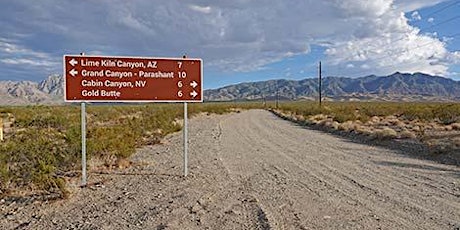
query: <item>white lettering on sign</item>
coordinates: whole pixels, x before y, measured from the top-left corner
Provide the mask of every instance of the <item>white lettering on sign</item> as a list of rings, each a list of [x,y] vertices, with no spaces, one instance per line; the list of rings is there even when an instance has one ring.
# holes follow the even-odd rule
[[[126,57],[120,56],[64,55],[63,72],[65,76],[65,101],[79,101],[83,102],[90,101],[117,101],[126,102],[130,101],[137,102],[149,101],[170,102],[202,102],[202,95],[203,91],[202,86],[203,67],[201,59],[179,58]]]
[[[86,97],[95,96],[99,96],[99,90],[82,90],[81,93],[82,96]]]
[[[147,67],[150,68],[157,68],[157,61],[149,61]]]
[[[93,61],[86,59],[82,59],[81,62],[81,66],[94,66],[99,67],[100,64],[99,61]]]
[[[149,72],[139,71],[139,77],[152,78],[174,78],[174,72],[163,72],[159,71],[155,72]]]
[[[104,59],[102,60],[101,61],[101,66],[106,67],[114,67],[116,66],[116,62],[112,60]]]
[[[132,82],[113,82],[109,80],[106,80],[104,83],[105,86],[107,87],[124,88],[133,88],[133,86]]]
[[[135,84],[136,87],[141,87],[142,88],[146,86],[146,81],[136,81]]]
[[[145,68],[145,66],[143,62],[126,62],[119,60],[117,62],[117,67],[121,67],[133,69],[136,68]]]
[[[120,97],[121,93],[122,92],[116,91],[111,91],[101,90],[101,96],[104,97]]]
[[[81,85],[85,87],[99,87],[103,86],[103,82],[96,80],[82,80],[82,81]]]
[[[104,75],[104,74],[103,70],[99,71],[94,71],[82,70],[81,73],[83,77],[103,77]]]
[[[115,77],[119,78],[128,77],[132,77],[133,75],[133,73],[131,72],[124,72],[114,71],[106,70],[105,72],[105,76],[110,77]]]

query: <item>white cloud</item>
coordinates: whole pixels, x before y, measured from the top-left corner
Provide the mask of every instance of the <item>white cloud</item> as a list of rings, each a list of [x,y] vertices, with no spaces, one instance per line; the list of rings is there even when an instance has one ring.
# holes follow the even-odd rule
[[[258,1],[236,0],[232,1],[222,0],[172,0],[168,1],[152,0],[125,1],[121,0],[107,1],[58,1],[44,0],[32,5],[28,0],[16,0],[8,3],[10,7],[0,8],[0,37],[7,37],[12,33],[28,35],[14,42],[0,41],[0,58],[4,59],[3,65],[12,65],[39,57],[45,60],[42,64],[47,65],[61,58],[62,54],[86,52],[90,53],[112,55],[155,56],[181,56],[186,52],[189,56],[203,58],[206,66],[228,71],[250,71],[262,69],[268,64],[290,57],[309,53],[311,45],[326,46],[326,63],[342,67],[354,66],[358,67],[367,66],[376,73],[380,73],[397,69],[401,71],[416,69],[432,72],[445,72],[449,63],[456,59],[446,50],[444,42],[420,33],[417,28],[410,26],[403,12],[409,12],[441,2],[441,0],[374,0],[287,1],[265,0]],[[431,41],[432,45],[422,48],[415,48]],[[352,72],[357,68],[345,68]],[[22,55],[12,56],[11,52]]]
[[[420,9],[426,7],[433,6],[441,2],[447,1],[445,0],[394,0],[394,8],[397,10],[405,12],[408,12]]]
[[[0,37],[0,62],[5,64],[16,65],[21,65],[41,67],[47,67],[47,68],[55,66],[57,63],[56,61],[52,61],[53,58],[48,54],[44,52],[40,52],[29,49],[15,43],[17,41]]]
[[[422,19],[418,11],[414,11],[411,15],[411,20],[414,21],[418,21]]]
[[[49,67],[56,64],[55,62],[51,62],[43,60],[39,60],[23,58],[4,58],[6,59],[1,59],[0,62],[7,64],[16,65],[25,65],[41,67]]]
[[[447,50],[444,37],[441,39],[437,38],[437,33],[427,34],[421,33],[419,29],[411,26],[407,23],[407,18],[400,12],[396,10],[389,10],[378,18],[369,21],[376,33],[365,38],[357,38],[349,40],[345,42],[339,41],[330,45],[325,53],[329,57],[327,63],[333,67],[332,73],[341,73],[345,69],[349,69],[350,63],[357,64],[361,64],[361,67],[368,67],[375,74],[389,74],[396,71],[405,72],[422,72],[439,75],[448,75],[448,66],[457,62],[460,58]],[[369,72],[364,70],[362,71],[351,71],[345,72],[349,75],[360,76]],[[419,14],[414,12],[412,16],[418,20]]]
[[[427,22],[432,23],[434,22],[434,19],[435,18],[431,17],[427,19]]]
[[[189,5],[189,8],[193,10],[198,12],[207,14],[211,12],[211,7],[209,6],[203,6],[193,5]]]

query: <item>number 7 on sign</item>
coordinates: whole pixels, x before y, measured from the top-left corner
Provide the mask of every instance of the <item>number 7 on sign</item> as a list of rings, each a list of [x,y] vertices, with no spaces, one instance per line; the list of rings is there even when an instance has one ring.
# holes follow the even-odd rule
[[[178,64],[178,68],[181,68],[182,64],[182,63],[183,62],[179,61],[176,63]]]

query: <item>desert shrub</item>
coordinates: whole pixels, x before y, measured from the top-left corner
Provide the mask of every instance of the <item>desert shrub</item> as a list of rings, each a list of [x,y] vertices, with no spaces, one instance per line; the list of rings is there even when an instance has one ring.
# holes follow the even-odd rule
[[[36,106],[14,107],[0,107],[0,112],[13,115],[15,119],[13,126],[14,130],[0,146],[0,197],[10,190],[34,189],[49,192],[60,192],[64,197],[67,193],[65,186],[65,180],[60,176],[66,171],[79,169],[81,162],[81,139],[80,106]],[[87,150],[88,158],[94,157],[111,160],[123,159],[133,154],[136,148],[148,143],[158,143],[150,139],[156,140],[170,133],[181,130],[181,125],[175,121],[183,118],[182,104],[162,104],[107,105],[87,106]],[[230,112],[234,108],[246,109],[251,108],[263,108],[262,103],[213,103],[195,104],[189,103],[189,116],[203,112],[218,113],[218,114]]]
[[[54,190],[60,190],[63,194],[66,190],[61,190],[59,178],[56,171],[60,164],[66,164],[70,163],[67,157],[63,136],[58,132],[51,130],[45,130],[32,128],[17,134],[14,138],[6,140],[0,149],[1,161],[0,171],[2,184],[4,190],[8,190],[14,187],[33,189]]]
[[[417,137],[416,134],[408,130],[403,130],[402,132],[401,130],[400,136],[401,138],[408,139],[415,139]]]
[[[453,130],[460,130],[460,123],[454,123],[452,124],[451,125]]]
[[[389,139],[396,138],[397,136],[397,132],[394,130],[388,127],[384,127],[383,129],[376,130],[373,134],[375,138],[380,139]]]
[[[454,104],[450,104],[448,105],[444,105],[433,109],[433,113],[434,117],[435,118],[442,124],[447,125],[460,121],[460,106]]]

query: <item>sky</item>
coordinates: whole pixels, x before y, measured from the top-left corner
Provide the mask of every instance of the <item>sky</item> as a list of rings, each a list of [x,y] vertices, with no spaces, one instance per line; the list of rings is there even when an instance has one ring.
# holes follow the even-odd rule
[[[62,74],[62,55],[67,54],[78,54],[82,52],[90,55],[158,57],[179,57],[184,56],[204,59],[204,89],[216,88],[231,84],[272,79],[288,79],[295,80],[316,77],[318,73],[318,62],[322,61],[322,76],[360,77],[370,75],[387,75],[396,72],[412,73],[419,72],[460,80],[460,0],[293,0],[289,1],[269,0],[124,0],[42,0],[38,1],[22,0],[0,0],[0,80],[21,80],[40,81],[52,74]]]

